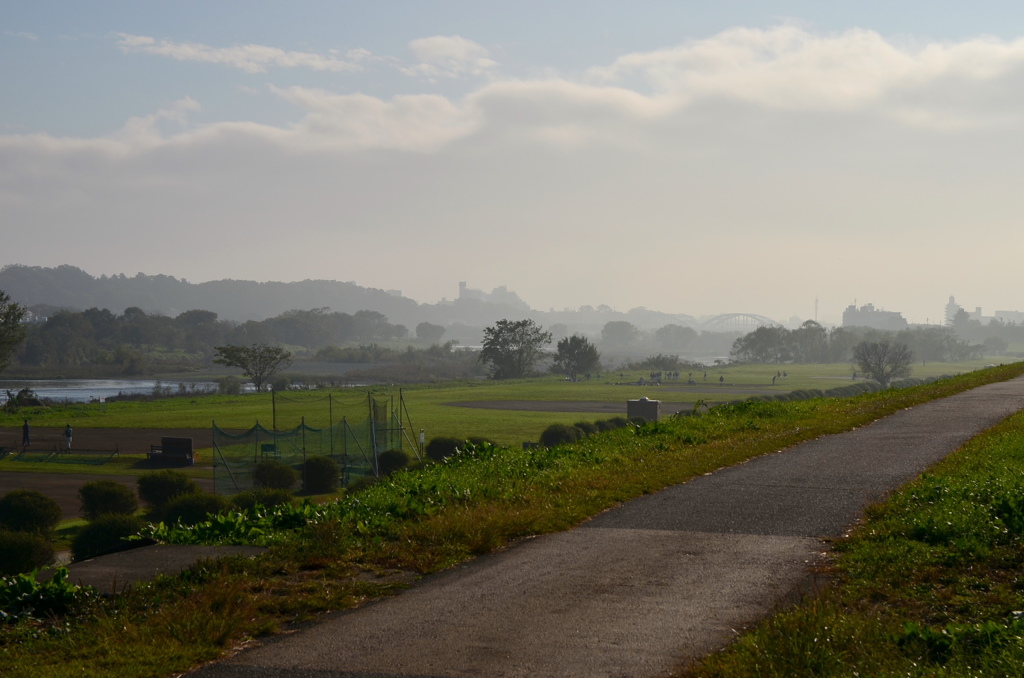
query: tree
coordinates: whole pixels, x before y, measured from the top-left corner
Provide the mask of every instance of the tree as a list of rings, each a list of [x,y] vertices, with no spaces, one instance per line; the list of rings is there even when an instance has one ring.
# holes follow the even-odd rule
[[[493,378],[498,379],[519,378],[526,375],[541,356],[543,347],[551,342],[552,336],[532,320],[511,321],[504,319],[498,321],[494,326],[485,328],[484,333],[483,347],[479,357],[479,361],[490,364]]]
[[[581,335],[575,334],[558,341],[556,347],[557,351],[553,363],[553,369],[569,374],[571,379],[575,381],[578,374],[600,369],[600,356],[595,345]]]
[[[426,322],[421,322],[416,326],[415,331],[417,340],[430,344],[438,344],[446,331],[446,327]]]
[[[627,346],[636,340],[639,336],[640,332],[636,326],[627,321],[608,321],[601,330],[602,342],[611,346],[622,348]]]
[[[910,376],[911,372],[911,365],[914,359],[913,353],[905,343],[894,343],[886,339],[881,341],[862,341],[853,347],[853,360],[857,367],[863,372],[878,382],[883,388],[887,388],[893,378]]]
[[[26,328],[23,322],[26,312],[23,306],[11,301],[10,297],[4,292],[0,290],[0,371],[6,368],[17,349],[26,337]]]
[[[665,350],[687,350],[696,338],[698,334],[696,330],[690,327],[683,326],[676,324],[668,324],[656,330],[654,335],[657,340]]]
[[[214,347],[217,355],[213,361],[214,363],[241,368],[246,376],[250,378],[258,392],[262,392],[264,383],[277,372],[288,367],[291,363],[291,353],[281,347],[264,344],[254,344],[249,347],[231,345]]]

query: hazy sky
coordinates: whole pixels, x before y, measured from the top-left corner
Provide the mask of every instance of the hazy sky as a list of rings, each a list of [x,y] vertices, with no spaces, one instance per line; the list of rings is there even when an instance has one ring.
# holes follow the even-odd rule
[[[319,277],[396,290],[425,303],[456,296],[460,279],[481,290],[506,285],[541,311],[602,304],[686,313],[756,312],[782,320],[800,316],[834,322],[851,302],[902,311],[911,322],[940,322],[949,294],[970,310],[1024,310],[1021,266],[1024,255],[1024,2],[822,1],[643,2],[559,1],[344,2],[340,1],[10,2],[0,3],[0,264],[77,265],[92,274],[167,274],[197,282],[226,278],[291,281]]]

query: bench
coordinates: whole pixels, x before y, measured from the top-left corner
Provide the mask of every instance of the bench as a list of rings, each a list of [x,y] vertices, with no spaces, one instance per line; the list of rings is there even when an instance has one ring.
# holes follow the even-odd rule
[[[147,460],[165,463],[175,463],[181,465],[190,465],[194,464],[193,438],[162,437],[160,445],[151,445],[147,456]]]

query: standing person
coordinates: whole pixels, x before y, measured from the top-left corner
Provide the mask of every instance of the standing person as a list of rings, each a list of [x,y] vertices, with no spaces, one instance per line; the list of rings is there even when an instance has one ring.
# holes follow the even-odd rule
[[[66,442],[66,448],[69,453],[71,449],[73,431],[71,425],[67,424],[64,431],[64,435]]]
[[[26,418],[22,427],[22,446],[26,447],[30,445],[30,426],[29,422]]]

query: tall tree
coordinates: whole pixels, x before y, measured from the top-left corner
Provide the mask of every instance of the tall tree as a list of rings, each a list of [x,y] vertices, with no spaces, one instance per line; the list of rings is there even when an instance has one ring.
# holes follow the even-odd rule
[[[600,364],[600,355],[595,345],[586,338],[577,334],[558,340],[556,347],[556,353],[553,363],[554,368],[561,372],[568,373],[574,382],[579,374],[599,369]]]
[[[866,374],[877,381],[883,388],[887,388],[893,378],[910,376],[911,372],[911,365],[914,359],[912,352],[906,344],[892,342],[887,339],[880,341],[862,341],[853,347],[853,359],[858,368]]]
[[[619,348],[626,347],[638,339],[640,335],[639,329],[634,325],[627,321],[609,321],[603,327],[601,331],[601,336],[602,342],[608,346]]]
[[[421,322],[416,326],[415,331],[417,340],[430,344],[438,344],[446,331],[446,327],[426,322]]]
[[[511,321],[505,319],[497,321],[494,326],[485,328],[483,346],[478,360],[490,365],[493,379],[520,378],[527,375],[541,356],[543,347],[551,342],[552,336],[532,320]]]
[[[288,367],[291,363],[291,354],[282,347],[263,344],[254,344],[250,347],[230,345],[214,347],[217,355],[213,361],[214,363],[241,368],[246,376],[250,378],[258,392],[262,392],[264,383],[277,372]]]
[[[0,371],[6,368],[18,348],[24,340],[26,335],[26,329],[23,323],[26,312],[24,307],[12,301],[6,293],[0,290]]]

